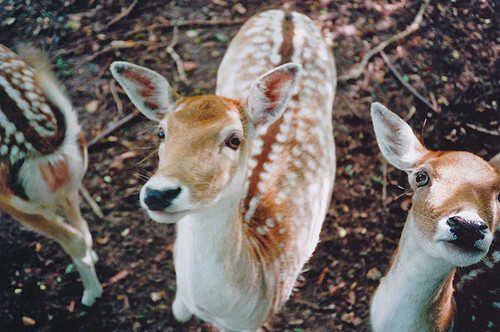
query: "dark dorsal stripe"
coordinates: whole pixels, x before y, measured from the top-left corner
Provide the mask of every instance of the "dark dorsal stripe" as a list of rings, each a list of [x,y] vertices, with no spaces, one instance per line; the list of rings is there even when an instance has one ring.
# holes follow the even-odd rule
[[[292,62],[292,57],[294,53],[294,47],[293,43],[294,33],[294,27],[293,16],[291,12],[286,12],[284,18],[282,22],[282,31],[283,41],[280,47],[279,52],[281,56],[281,60],[280,65],[290,62]]]
[[[277,142],[277,136],[280,131],[280,126],[283,122],[283,114],[280,118],[269,126],[265,135],[260,138],[264,141],[261,154],[257,156],[258,162],[253,170],[249,179],[249,187],[246,194],[243,205],[244,211],[248,211],[251,197],[257,196],[258,191],[257,186],[260,180],[260,175],[263,171],[264,164],[269,161],[269,155],[272,149],[272,145]],[[280,47],[279,52],[281,60],[279,65],[287,63],[292,61],[292,57],[294,53],[294,47],[293,43],[294,35],[294,25],[292,13],[286,12],[283,20],[282,21],[282,33],[283,41]],[[296,100],[298,96],[293,96],[291,100]],[[289,109],[284,112],[294,111]]]

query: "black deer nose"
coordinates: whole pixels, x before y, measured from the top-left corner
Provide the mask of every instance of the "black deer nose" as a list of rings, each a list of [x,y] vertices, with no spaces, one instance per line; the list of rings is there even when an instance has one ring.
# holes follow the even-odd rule
[[[164,190],[157,190],[146,188],[144,202],[150,210],[155,211],[163,211],[171,205],[174,199],[178,197],[181,191],[180,187],[175,188],[171,188]]]
[[[486,223],[482,221],[473,221],[462,218],[458,216],[453,216],[455,217],[450,217],[447,221],[448,226],[450,226],[450,230],[457,238],[450,243],[469,249],[474,250],[476,241],[481,240],[485,238],[485,231],[488,227]]]

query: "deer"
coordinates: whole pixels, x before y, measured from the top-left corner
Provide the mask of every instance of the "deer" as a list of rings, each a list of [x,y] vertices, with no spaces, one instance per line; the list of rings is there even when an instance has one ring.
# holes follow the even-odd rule
[[[371,114],[377,142],[385,159],[396,168],[406,172],[413,192],[412,202],[397,249],[391,261],[388,272],[382,279],[373,297],[370,310],[371,324],[373,331],[449,331],[498,330],[499,307],[498,288],[498,265],[499,261],[498,241],[492,245],[494,232],[498,227],[500,211],[500,153],[488,162],[474,154],[462,151],[430,151],[421,143],[407,123],[380,103],[372,103]],[[495,251],[490,258],[485,258],[491,246]],[[462,269],[468,269],[467,274],[461,273]],[[480,309],[478,303],[484,306]]]
[[[0,45],[0,211],[7,213],[22,224],[56,241],[71,258],[80,274],[84,289],[81,301],[84,306],[92,306],[102,294],[102,288],[95,271],[96,254],[92,248],[92,237],[87,223],[80,212],[78,190],[87,167],[88,159],[85,139],[78,123],[76,114],[67,98],[61,91],[48,63],[40,51],[22,44],[20,50],[25,57],[25,61],[7,47]]]
[[[332,194],[336,163],[332,123],[332,111],[336,82],[336,73],[333,55],[314,23],[307,17],[299,13],[271,10],[252,17],[244,24],[229,44],[218,71],[215,95],[180,97],[160,74],[146,68],[120,61],[112,63],[110,70],[133,103],[146,117],[158,123],[158,135],[160,139],[158,168],[140,190],[140,204],[155,222],[176,224],[174,259],[177,287],[172,307],[173,316],[179,322],[187,322],[194,315],[224,330],[255,330],[280,309],[289,297],[299,274],[316,247]]]

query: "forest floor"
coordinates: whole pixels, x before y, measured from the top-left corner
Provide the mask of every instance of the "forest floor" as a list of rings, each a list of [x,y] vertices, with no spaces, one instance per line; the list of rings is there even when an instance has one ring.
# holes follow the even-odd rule
[[[181,95],[214,93],[217,69],[228,44],[244,21],[256,13],[273,8],[293,9],[311,17],[322,31],[334,51],[339,76],[346,75],[372,47],[410,26],[420,7],[421,1],[380,1],[364,0],[342,1],[256,1],[210,0],[188,1],[77,0],[31,1],[7,0],[0,3],[0,43],[14,49],[17,42],[29,42],[45,50],[76,109],[90,147],[90,164],[83,183],[104,212],[104,218],[98,218],[85,203],[82,208],[94,238],[94,247],[100,258],[96,268],[104,289],[103,297],[90,309],[80,304],[82,286],[70,259],[56,243],[20,226],[6,215],[0,216],[0,331],[212,331],[210,325],[195,318],[185,324],[176,324],[170,310],[175,291],[175,274],[172,261],[175,226],[155,224],[140,208],[137,195],[146,178],[152,175],[157,165],[156,148],[158,144],[154,123],[139,115],[103,137],[99,136],[135,110],[111,76],[109,66],[112,61],[123,60],[149,67],[164,75]],[[498,112],[499,80],[498,5],[493,1],[471,1],[430,3],[417,31],[386,47],[387,60],[376,53],[360,78],[338,81],[333,117],[337,154],[337,173],[332,202],[320,236],[321,240],[294,293],[281,311],[262,326],[265,331],[363,331],[368,329],[369,302],[396,246],[410,203],[406,176],[389,165],[385,174],[369,116],[370,103],[382,102],[408,121],[430,149],[454,149],[470,151],[488,159],[498,152],[500,132]],[[174,36],[174,25],[178,25],[178,41],[173,49],[181,56],[187,80],[183,80],[170,53],[166,51]],[[418,99],[391,71],[389,63],[429,104]]]

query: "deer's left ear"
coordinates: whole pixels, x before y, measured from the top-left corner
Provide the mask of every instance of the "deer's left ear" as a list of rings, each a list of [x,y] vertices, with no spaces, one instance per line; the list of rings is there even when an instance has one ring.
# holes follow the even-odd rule
[[[248,105],[247,109],[250,120],[255,126],[272,123],[278,119],[284,111],[293,93],[300,75],[301,66],[294,63],[287,63],[265,73],[256,80],[251,86],[248,101]]]
[[[173,109],[177,99],[177,94],[174,92],[165,78],[159,74],[147,68],[121,61],[116,61],[111,64],[110,69],[113,76],[123,88],[126,93],[135,106],[147,117],[152,120],[157,122],[161,121],[164,116]]]

